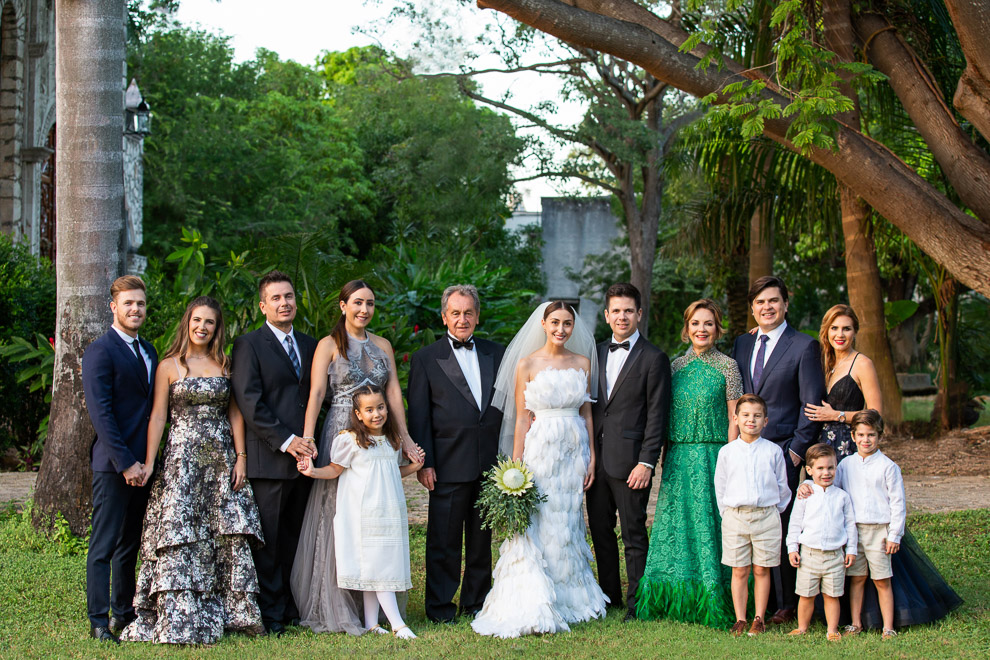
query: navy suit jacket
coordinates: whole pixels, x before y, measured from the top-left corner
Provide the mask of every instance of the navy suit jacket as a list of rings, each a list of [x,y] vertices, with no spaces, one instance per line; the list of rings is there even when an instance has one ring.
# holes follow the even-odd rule
[[[757,335],[747,333],[736,338],[732,352],[741,372],[745,392],[757,394],[766,401],[768,408],[768,424],[762,436],[779,445],[785,452],[790,450],[803,459],[807,449],[818,441],[821,425],[810,420],[803,412],[806,403],[820,405],[825,396],[825,384],[818,341],[788,325],[766,362],[759,387],[754,391],[750,366]]]
[[[503,413],[490,405],[494,390],[494,383],[505,349],[501,344],[475,337],[475,349],[478,354],[483,405],[479,409],[445,332],[438,341],[415,352],[412,357],[408,385],[408,424],[411,437],[426,453],[425,468],[435,468],[437,481],[447,483],[463,483],[476,480],[496,462]]]
[[[149,342],[140,339],[140,346],[151,359],[150,381],[145,378],[134,352],[113,328],[87,346],[82,359],[82,375],[86,404],[96,434],[91,449],[91,465],[94,472],[122,472],[136,463],[143,463],[146,455],[148,423],[152,406],[155,374],[158,362],[157,353]]]

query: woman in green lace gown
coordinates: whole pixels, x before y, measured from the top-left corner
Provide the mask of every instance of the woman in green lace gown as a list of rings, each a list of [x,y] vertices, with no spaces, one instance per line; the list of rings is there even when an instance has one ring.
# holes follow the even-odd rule
[[[713,344],[722,335],[721,310],[713,300],[704,299],[692,303],[684,313],[685,323],[682,338],[691,342],[692,348],[672,362],[672,396],[668,438],[645,572],[637,592],[637,617],[647,620],[663,618],[727,629],[734,621],[730,589],[730,570],[721,564],[721,521],[715,498],[713,478],[718,451],[737,432],[728,415],[735,402],[743,393],[742,381],[736,362],[715,349]]]

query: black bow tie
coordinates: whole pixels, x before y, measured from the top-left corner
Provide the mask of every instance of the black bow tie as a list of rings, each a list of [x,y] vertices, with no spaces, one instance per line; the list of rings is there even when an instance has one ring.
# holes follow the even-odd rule
[[[610,343],[608,348],[611,353],[619,349],[623,349],[629,352],[630,348],[630,344],[628,340],[619,343],[613,342]]]
[[[457,338],[450,337],[450,340],[454,349],[462,349],[473,350],[474,346],[473,339],[469,339],[465,341],[461,341],[456,339]]]

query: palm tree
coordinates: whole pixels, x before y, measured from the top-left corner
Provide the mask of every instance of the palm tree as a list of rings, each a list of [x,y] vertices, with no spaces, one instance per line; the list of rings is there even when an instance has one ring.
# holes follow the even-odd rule
[[[125,52],[125,4],[123,0],[58,0],[56,10],[56,103],[57,121],[56,156],[59,172],[56,184],[56,202],[59,212],[56,230],[57,325],[55,369],[50,424],[35,495],[35,524],[47,527],[57,513],[63,514],[75,534],[84,534],[89,524],[92,479],[88,467],[93,431],[84,403],[80,361],[86,346],[107,328],[110,322],[108,303],[110,285],[120,272],[120,244],[124,225],[122,146],[123,114],[123,64]]]

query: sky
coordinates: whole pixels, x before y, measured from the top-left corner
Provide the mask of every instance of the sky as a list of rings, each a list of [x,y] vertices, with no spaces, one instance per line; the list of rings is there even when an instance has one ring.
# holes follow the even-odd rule
[[[323,50],[341,51],[351,47],[378,44],[390,51],[406,57],[413,52],[412,39],[408,31],[394,30],[373,36],[355,30],[369,27],[386,16],[394,3],[389,0],[281,0],[275,2],[269,0],[181,0],[176,17],[183,25],[196,26],[231,37],[236,59],[241,61],[253,58],[259,46],[275,52],[282,58],[311,65]],[[516,93],[522,105],[536,104],[540,99],[535,88],[543,92],[553,88],[553,80],[535,86],[504,74],[480,79],[484,92],[491,96],[499,95],[509,89]],[[523,208],[528,211],[539,211],[541,196],[560,195],[564,191],[539,180],[520,183],[517,188],[523,196]],[[493,13],[470,6],[463,9],[458,25],[451,27],[460,33],[481,32]],[[454,70],[459,62],[459,53],[454,53],[433,64],[435,68]],[[575,121],[580,117],[580,108],[565,108],[558,113],[560,118]],[[520,169],[519,177],[529,173]]]

